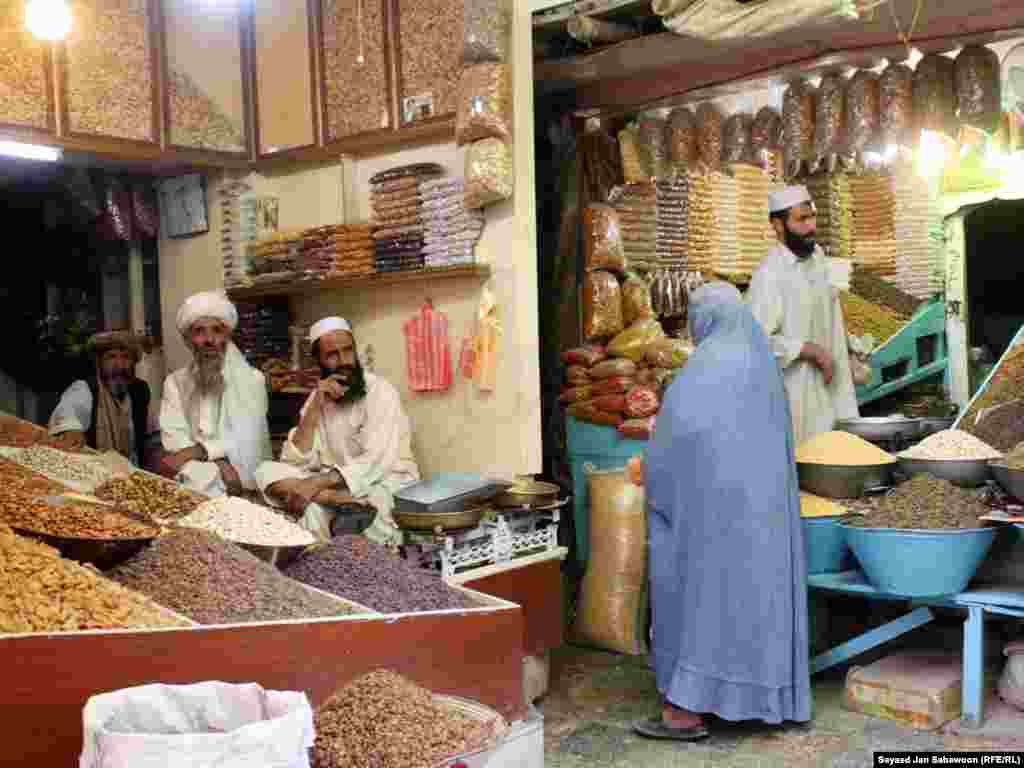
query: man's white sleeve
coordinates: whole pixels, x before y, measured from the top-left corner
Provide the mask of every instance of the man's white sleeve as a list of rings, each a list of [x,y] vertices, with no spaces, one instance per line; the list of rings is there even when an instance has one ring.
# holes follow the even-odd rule
[[[785,311],[784,298],[776,280],[762,270],[758,270],[753,276],[747,297],[751,311],[762,327],[769,341],[770,347],[781,368],[786,369],[799,359],[805,340],[785,336],[783,332]]]
[[[63,394],[49,421],[49,435],[54,436],[70,431],[86,432],[90,429],[93,404],[93,397],[87,383],[81,379],[73,383]]]

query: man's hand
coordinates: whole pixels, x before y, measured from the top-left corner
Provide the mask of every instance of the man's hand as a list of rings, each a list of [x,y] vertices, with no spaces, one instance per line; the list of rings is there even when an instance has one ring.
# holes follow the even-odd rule
[[[338,401],[347,393],[347,388],[342,377],[337,375],[333,375],[318,381],[317,391],[320,399],[326,398],[332,401]]]
[[[190,461],[204,461],[208,458],[204,447],[198,444],[173,453],[166,454],[161,458],[159,467],[160,473],[169,478],[173,479],[179,474],[183,466]]]
[[[60,444],[61,448],[68,451],[75,451],[81,448],[85,445],[85,436],[84,432],[78,431],[66,431],[56,437]]]
[[[811,363],[817,367],[822,373],[825,385],[829,385],[833,379],[834,365],[831,355],[821,346],[812,342],[808,342],[803,345],[800,355],[800,359]]]
[[[298,481],[288,487],[283,499],[286,511],[294,518],[302,518],[306,508],[320,491],[320,486],[311,479]]]
[[[215,462],[220,471],[220,474],[229,495],[239,495],[243,493],[243,486],[239,475],[237,471],[229,461],[225,459],[220,459]]]

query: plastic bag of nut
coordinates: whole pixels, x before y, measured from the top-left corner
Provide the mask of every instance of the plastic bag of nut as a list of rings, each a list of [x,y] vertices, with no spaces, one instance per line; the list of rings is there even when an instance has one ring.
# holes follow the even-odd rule
[[[638,183],[649,181],[650,175],[645,167],[640,150],[640,141],[637,128],[633,126],[628,126],[618,132],[618,138],[625,184]]]
[[[834,173],[838,164],[838,157],[843,148],[845,140],[846,119],[844,107],[845,101],[844,92],[845,80],[840,73],[832,73],[823,77],[819,87],[815,108],[814,141],[814,154],[810,169],[812,173],[819,171]]]
[[[624,328],[621,291],[618,281],[614,275],[607,271],[595,270],[585,274],[583,284],[583,334],[586,341],[610,337],[620,333]]]
[[[722,139],[724,118],[722,112],[712,103],[706,102],[698,108],[696,116],[697,128],[697,142],[700,165],[707,170],[718,170],[721,164],[722,156]]]
[[[687,107],[678,107],[671,111],[668,121],[668,155],[674,174],[684,173],[695,166],[698,160],[697,135],[696,119],[692,110]]]
[[[653,117],[640,118],[638,125],[638,136],[641,155],[650,177],[662,178],[668,175],[667,126],[665,120]]]
[[[782,125],[783,129],[784,173],[786,177],[793,178],[800,174],[813,147],[815,108],[815,94],[813,86],[807,81],[799,80],[790,84],[783,97]]]
[[[509,18],[505,0],[474,0],[464,5],[463,20],[463,63],[504,62],[507,55],[509,28]]]
[[[782,121],[780,115],[774,108],[766,106],[759,110],[754,120],[751,130],[751,145],[752,155],[756,163],[763,168],[767,168],[770,153],[782,147]]]
[[[459,146],[486,138],[511,139],[512,131],[512,101],[510,75],[507,65],[499,63],[482,63],[463,68],[459,83],[456,120],[456,141]]]
[[[882,142],[884,146],[908,147],[912,141],[914,115],[913,110],[913,85],[914,73],[908,66],[901,64],[894,64],[887,67],[880,77],[880,119]]]
[[[512,196],[514,188],[514,175],[510,148],[505,142],[498,139],[486,139],[472,143],[466,152],[465,169],[465,184],[464,199],[466,208],[475,209],[508,199]]]
[[[1000,61],[995,52],[981,45],[971,45],[964,48],[957,56],[954,66],[954,77],[958,118],[965,124],[990,133],[998,127],[1002,107]]]
[[[868,70],[861,70],[849,81],[846,97],[846,109],[849,153],[859,155],[878,142],[880,126],[880,89],[878,76]]]
[[[586,270],[605,269],[621,272],[626,270],[627,263],[620,232],[619,214],[609,204],[588,204],[583,213],[583,230],[584,262]]]
[[[952,60],[939,54],[928,54],[922,58],[914,72],[913,91],[914,113],[918,128],[953,136],[956,132],[956,119],[955,115],[956,99],[954,80],[955,65]]]
[[[723,139],[722,160],[726,163],[747,163],[752,161],[752,127],[753,119],[749,114],[737,113],[726,119],[723,130]]]

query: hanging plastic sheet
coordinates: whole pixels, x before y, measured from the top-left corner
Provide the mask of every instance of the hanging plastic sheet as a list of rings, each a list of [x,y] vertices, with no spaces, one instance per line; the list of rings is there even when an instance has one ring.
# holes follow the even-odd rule
[[[671,15],[662,16],[664,26],[678,34],[710,40],[723,40],[767,36],[798,28],[835,24],[859,19],[858,7],[854,0],[772,0],[772,2],[742,3],[735,0],[697,0],[691,3],[669,2],[658,2],[652,5],[656,13],[660,7]]]
[[[447,391],[452,381],[451,353],[448,337],[448,322],[446,314],[435,310],[429,301],[424,304],[419,313],[405,323],[403,329],[406,337],[407,371],[409,386],[414,392]]]

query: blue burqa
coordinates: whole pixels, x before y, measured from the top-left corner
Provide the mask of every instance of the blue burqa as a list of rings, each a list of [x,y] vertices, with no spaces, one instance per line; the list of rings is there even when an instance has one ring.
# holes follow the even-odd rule
[[[808,648],[806,570],[789,407],[781,373],[764,334],[733,286],[713,282],[694,291],[689,304],[690,328],[698,347],[666,394],[645,459],[653,629],[652,652],[658,688],[671,704],[698,713],[712,713],[727,720],[806,721],[811,717]]]

